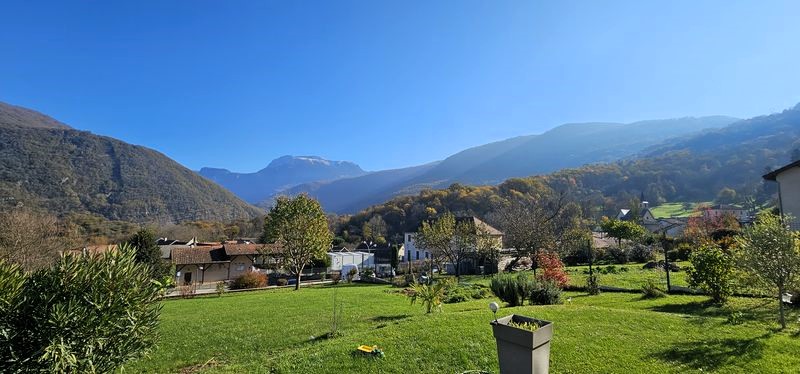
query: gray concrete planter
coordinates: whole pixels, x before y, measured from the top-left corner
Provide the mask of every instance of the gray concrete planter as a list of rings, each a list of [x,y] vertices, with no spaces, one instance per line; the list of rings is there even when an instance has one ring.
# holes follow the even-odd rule
[[[513,314],[491,322],[494,336],[496,340],[500,370],[500,374],[547,374],[549,370],[550,343],[553,332],[553,323],[528,317]],[[511,321],[518,323],[538,323],[539,327],[535,332],[507,325]]]

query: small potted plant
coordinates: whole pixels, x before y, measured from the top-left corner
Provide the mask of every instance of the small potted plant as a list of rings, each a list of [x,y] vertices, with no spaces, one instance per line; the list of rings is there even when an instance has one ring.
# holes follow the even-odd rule
[[[512,314],[495,320],[491,322],[494,336],[496,340],[500,370],[500,374],[547,374],[549,370],[550,343],[553,332],[553,322],[540,320],[524,316]],[[495,315],[498,308],[497,303],[490,303],[490,308]]]

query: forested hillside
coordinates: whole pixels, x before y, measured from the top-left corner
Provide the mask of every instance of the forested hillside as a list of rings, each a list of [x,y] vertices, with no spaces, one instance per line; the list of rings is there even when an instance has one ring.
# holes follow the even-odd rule
[[[751,198],[763,203],[770,200],[775,191],[775,186],[762,180],[761,175],[770,169],[788,163],[794,150],[800,146],[800,104],[792,109],[771,115],[740,121],[718,130],[711,130],[650,148],[638,156],[607,164],[593,164],[577,168],[565,169],[546,175],[508,180],[498,186],[468,187],[457,184],[443,190],[426,190],[414,196],[398,197],[366,209],[341,224],[342,230],[357,234],[365,221],[376,215],[386,220],[389,237],[405,231],[415,231],[422,221],[446,211],[483,216],[488,215],[517,193],[538,195],[544,185],[558,193],[563,192],[569,199],[580,204],[583,217],[590,220],[614,213],[642,195],[653,204],[670,201],[713,201],[721,189],[730,188],[736,191],[739,199]]]
[[[48,122],[38,123],[37,119],[50,118],[40,114],[22,116],[6,111],[10,106],[0,106],[0,121],[15,120],[11,122],[0,122],[0,207],[27,206],[37,208],[60,215],[71,213],[93,213],[112,220],[165,223],[192,220],[231,221],[240,218],[251,218],[261,213],[258,209],[245,203],[229,192],[154,150],[82,131],[74,130]]]
[[[691,117],[662,120],[643,121],[625,124],[619,123],[582,123],[561,125],[542,134],[517,137],[470,148],[455,154],[438,163],[409,168],[373,173],[357,178],[348,178],[321,184],[304,184],[286,191],[290,193],[306,192],[318,199],[327,211],[342,213],[352,213],[371,205],[399,195],[414,194],[425,188],[443,188],[453,183],[476,185],[490,185],[497,184],[508,178],[550,173],[564,168],[579,167],[587,163],[612,162],[635,154],[649,147],[674,137],[698,132],[705,129],[720,128],[738,120],[724,115],[695,118]]]

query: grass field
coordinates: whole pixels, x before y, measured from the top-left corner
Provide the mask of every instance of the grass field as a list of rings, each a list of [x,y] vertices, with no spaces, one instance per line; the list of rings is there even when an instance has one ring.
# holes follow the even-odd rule
[[[444,305],[442,313],[425,315],[421,306],[409,304],[408,300],[388,286],[340,285],[302,289],[298,292],[287,290],[263,291],[163,302],[160,345],[149,357],[129,365],[125,372],[302,373],[406,373],[410,372],[459,373],[469,370],[498,371],[496,348],[489,324],[492,316],[487,307],[489,299]],[[768,299],[735,298],[725,307],[710,306],[702,296],[672,296],[647,301],[636,294],[610,293],[593,296],[570,292],[571,302],[555,306],[528,306],[500,309],[499,316],[516,313],[553,321],[556,328],[551,350],[551,373],[570,373],[709,372],[792,372],[800,366],[800,341],[796,321],[787,331],[775,332],[775,303]],[[334,292],[342,305],[341,336],[329,339],[316,338],[330,331]],[[379,345],[387,355],[382,360],[351,355],[359,344]],[[728,324],[727,317],[736,311],[741,311],[743,323],[739,325]],[[790,320],[797,321],[798,312],[793,309]]]
[[[704,204],[710,204],[710,202],[702,203],[691,203],[690,202],[691,206],[688,210],[684,207],[684,203],[680,202],[676,202],[672,203],[665,203],[657,206],[650,209],[651,213],[657,218],[684,217],[689,217],[697,205]]]
[[[594,266],[594,270],[597,275],[600,285],[632,289],[640,289],[643,284],[648,280],[652,280],[663,286],[666,290],[666,273],[663,271],[648,269],[643,269],[643,264],[629,264],[625,265],[606,265]],[[588,277],[588,266],[575,266],[567,268],[567,272],[570,278],[571,285],[584,286]],[[679,286],[688,287],[688,283],[685,271],[682,270],[678,272],[670,272],[670,281],[672,286]],[[690,264],[687,262],[676,262],[683,269]],[[614,269],[614,272],[609,272],[610,269]]]

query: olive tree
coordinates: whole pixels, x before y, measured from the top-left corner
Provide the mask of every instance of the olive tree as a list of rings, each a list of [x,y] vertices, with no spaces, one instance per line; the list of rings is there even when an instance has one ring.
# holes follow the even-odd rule
[[[299,290],[302,272],[306,266],[316,258],[324,257],[332,242],[333,236],[328,227],[327,219],[319,203],[305,194],[301,194],[293,198],[279,197],[265,219],[263,239],[268,242],[279,244],[281,248],[280,258],[283,266],[296,276],[295,290]]]
[[[800,270],[800,249],[798,248],[797,233],[791,231],[787,226],[785,221],[774,215],[766,213],[760,215],[752,226],[746,227],[736,240],[741,249],[740,262],[744,269],[750,272],[768,285],[772,292],[777,292],[779,307],[779,321],[782,328],[786,327],[782,297],[788,287],[792,285],[797,281]]]

